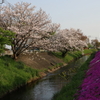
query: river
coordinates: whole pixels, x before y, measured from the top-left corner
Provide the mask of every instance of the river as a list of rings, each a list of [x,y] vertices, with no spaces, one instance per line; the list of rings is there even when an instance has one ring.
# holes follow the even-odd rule
[[[69,79],[66,78],[66,76],[63,76],[68,73],[69,69],[72,69],[77,67],[77,68],[79,67],[87,60],[88,56],[83,56],[83,57],[75,61],[73,61],[66,66],[68,67],[64,67],[52,73],[46,74],[48,75],[43,78],[35,82],[33,82],[15,91],[12,91],[14,92],[8,94],[2,98],[0,100],[51,100],[54,94],[61,90],[62,87],[69,82]],[[71,77],[72,76],[68,77],[71,78]],[[64,73],[66,74],[63,74]]]

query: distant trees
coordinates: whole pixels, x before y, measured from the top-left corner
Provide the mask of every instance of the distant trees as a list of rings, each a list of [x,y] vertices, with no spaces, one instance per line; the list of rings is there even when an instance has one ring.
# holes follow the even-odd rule
[[[86,37],[82,34],[80,30],[70,29],[65,29],[61,30],[60,28],[60,24],[52,23],[49,17],[46,13],[46,12],[41,9],[39,11],[35,11],[34,13],[35,6],[30,6],[31,4],[23,2],[19,3],[17,3],[13,6],[11,8],[7,6],[5,6],[1,7],[1,11],[2,10],[0,14],[1,18],[0,19],[2,19],[1,22],[0,27],[1,25],[4,29],[8,29],[16,33],[14,38],[11,39],[13,44],[12,46],[14,60],[15,59],[22,53],[26,50],[30,48],[32,48],[36,47],[44,49],[50,51],[60,51],[63,53],[63,57],[67,52],[67,51],[72,50],[80,50],[85,46],[87,46],[86,41],[83,40],[86,40]]]
[[[94,39],[90,41],[92,42],[91,43],[94,48],[98,49],[98,46],[100,50],[100,41],[99,43],[98,39]]]
[[[0,29],[0,53],[4,52],[5,46],[6,45],[12,45],[12,39],[14,38],[14,34],[16,33],[6,30],[5,30],[1,28]]]

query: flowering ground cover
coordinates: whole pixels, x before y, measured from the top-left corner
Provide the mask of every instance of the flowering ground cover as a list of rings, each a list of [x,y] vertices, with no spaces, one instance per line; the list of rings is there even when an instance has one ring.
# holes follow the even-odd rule
[[[88,67],[90,63],[91,60],[93,59],[95,55],[95,50],[89,57],[77,71],[75,75],[70,79],[70,82],[69,82],[61,89],[62,90],[57,93],[53,95],[55,96],[51,99],[54,100],[76,100],[74,99],[78,100],[75,98],[79,95],[76,95],[74,96],[75,93],[79,94],[77,92],[77,91],[79,87],[82,83],[86,74],[86,72],[89,68]]]
[[[75,100],[100,100],[100,51],[98,51],[95,55],[95,56],[92,60],[91,62],[90,60],[89,68],[86,73],[85,77],[80,87],[79,88],[78,92],[75,94],[76,98]]]

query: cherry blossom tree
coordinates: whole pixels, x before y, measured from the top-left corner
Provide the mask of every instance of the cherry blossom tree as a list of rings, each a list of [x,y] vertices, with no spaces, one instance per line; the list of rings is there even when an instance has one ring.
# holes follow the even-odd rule
[[[82,50],[86,45],[87,47],[87,43],[86,42],[81,40],[81,34],[80,36],[81,32],[82,31],[73,29],[67,30],[69,29],[63,29],[65,30],[61,30],[57,33],[52,36],[50,36],[52,37],[46,40],[47,39],[45,39],[41,41],[41,39],[38,44],[39,44],[40,47],[46,50],[51,51],[61,51],[62,52],[62,56],[64,57],[68,51],[75,50]]]
[[[48,25],[48,33],[50,33],[51,35],[55,35],[54,34],[59,32],[60,30],[60,24],[55,23],[51,23],[49,24]]]
[[[85,41],[88,45],[89,43],[89,38],[85,35],[82,34],[84,33],[80,32],[82,31],[78,29],[78,31],[81,31],[77,34],[80,36],[80,40]]]
[[[37,41],[46,37],[49,37],[51,32],[50,31],[49,27],[48,26],[50,25],[51,21],[47,14],[41,9],[40,10],[35,12],[34,9],[35,11],[35,6],[30,6],[31,4],[23,2],[19,3],[19,2],[17,3],[11,7],[11,8],[7,6],[4,6],[0,9],[2,9],[2,11],[0,15],[2,19],[2,24],[5,29],[8,29],[15,32],[16,34],[14,40],[13,38],[13,43],[12,47],[13,53],[14,58],[16,58],[23,52],[27,49],[33,46],[33,47],[36,46]]]
[[[27,49],[28,49],[32,48],[37,47],[50,51],[61,51],[63,56],[70,50],[80,50],[85,46],[87,46],[86,43],[82,37],[83,36],[81,31],[80,30],[70,29],[66,29],[60,30],[60,24],[52,23],[49,17],[46,13],[46,12],[41,9],[39,11],[35,11],[35,6],[31,6],[31,4],[23,2],[19,3],[17,3],[11,7],[7,6],[5,6],[1,7],[2,10],[0,14],[0,19],[2,19],[2,24],[1,23],[0,26],[2,25],[2,27],[6,29],[8,29],[15,32],[15,38],[13,38],[13,42],[12,48],[13,52],[13,56],[15,59],[22,53]]]

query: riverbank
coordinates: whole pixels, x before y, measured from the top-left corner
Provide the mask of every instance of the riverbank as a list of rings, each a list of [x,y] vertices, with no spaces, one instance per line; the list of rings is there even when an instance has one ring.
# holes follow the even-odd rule
[[[34,69],[31,68],[27,66],[23,63],[19,61],[17,62],[13,60],[13,59],[8,56],[4,56],[0,57],[0,97],[7,93],[12,91],[18,88],[23,85],[27,84],[28,81],[33,78],[35,79],[35,78],[39,77],[39,75],[38,70]]]
[[[66,58],[57,58],[57,57],[53,55],[49,55],[45,53],[41,53],[41,56],[39,53],[36,57],[36,53],[35,56],[32,55],[32,53],[30,57],[30,54],[29,56],[25,55],[22,57],[23,59],[20,58],[16,61],[15,61],[11,58],[8,56],[0,57],[0,97],[18,88],[19,88],[19,87],[36,80],[46,75],[47,73],[52,72],[58,69],[66,64],[64,61],[66,60],[67,62],[72,60],[72,58],[75,59],[82,56],[82,54],[78,52],[71,53],[71,52],[64,57]],[[36,58],[34,59],[36,60],[32,61],[34,60],[29,58],[32,57]],[[94,52],[94,50],[90,50],[90,52]],[[28,64],[30,64],[30,67],[26,66]],[[45,66],[41,65],[44,64]],[[38,65],[40,66],[35,66]],[[71,60],[68,60],[69,59]],[[25,66],[24,64],[25,63]]]
[[[62,88],[61,91],[55,94],[52,100],[74,100],[75,98],[75,93],[77,93],[77,90],[81,84],[85,76],[85,73],[87,70],[90,62],[93,58],[95,54],[94,52],[93,54],[91,54],[87,61],[80,67],[76,73],[72,78],[71,81]]]

